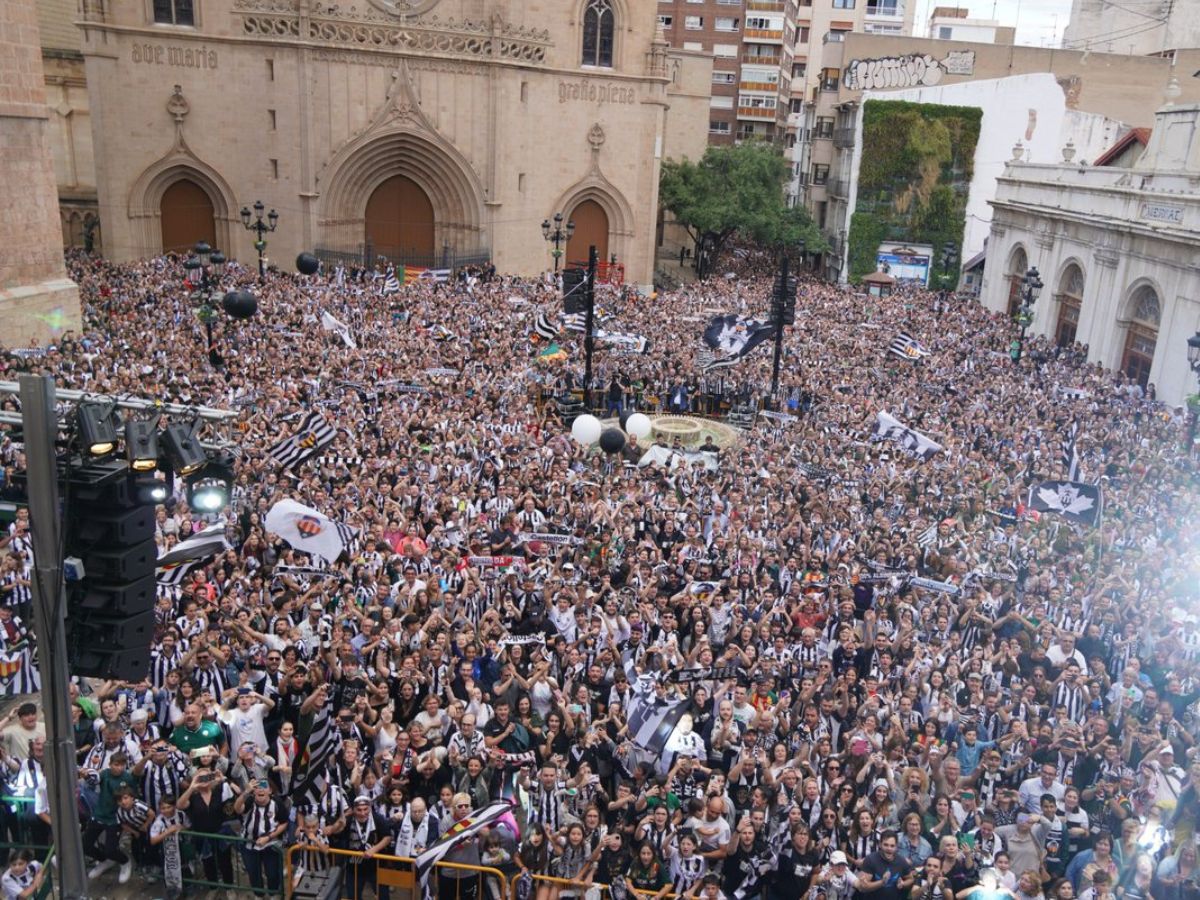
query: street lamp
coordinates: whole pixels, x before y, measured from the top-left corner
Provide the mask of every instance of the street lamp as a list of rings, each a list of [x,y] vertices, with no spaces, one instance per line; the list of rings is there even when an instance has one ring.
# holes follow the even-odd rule
[[[554,259],[554,270],[557,275],[559,268],[560,260],[564,252],[560,247],[569,241],[575,230],[575,225],[574,221],[566,220],[564,229],[564,215],[560,212],[553,215],[553,225],[550,220],[543,220],[541,227],[544,239],[553,243],[552,255]]]
[[[1200,330],[1197,333],[1187,339],[1187,356],[1190,367],[1200,383]],[[1188,436],[1187,451],[1190,457],[1194,447],[1197,428],[1197,419],[1200,414],[1200,394],[1198,394],[1195,403],[1189,402],[1188,407],[1189,429]]]
[[[942,289],[953,290],[957,287],[957,279],[952,277],[952,269],[958,261],[958,247],[953,241],[946,241],[943,247],[941,257],[942,277]]]
[[[197,318],[205,325],[210,362],[216,367],[221,359],[215,350],[213,336],[213,321],[217,315],[214,301],[226,258],[220,250],[214,249],[205,241],[200,241],[194,246],[193,251],[184,262],[185,271],[193,302],[197,304]]]
[[[1019,338],[1013,341],[1010,346],[1010,355],[1015,365],[1020,362],[1023,352],[1023,346],[1026,330],[1033,320],[1033,309],[1041,290],[1044,286],[1036,267],[1031,267],[1024,276],[1020,290],[1021,306],[1015,318],[1021,329]]]
[[[251,208],[243,207],[240,212],[242,223],[247,230],[257,232],[257,237],[254,246],[258,254],[259,271],[260,279],[265,275],[263,254],[267,244],[263,237],[264,233],[276,231],[279,216],[275,209],[271,209],[267,216],[268,222],[263,222],[264,205],[260,199],[253,204],[254,217],[252,221]]]
[[[218,314],[217,305],[218,298],[229,316],[239,319],[247,319],[255,314],[257,307],[257,299],[247,291],[241,290],[222,295],[218,289],[227,257],[219,250],[214,249],[204,241],[199,241],[185,261],[184,266],[192,300],[197,306],[196,317],[205,325],[209,360],[214,367],[220,367],[223,361],[214,344],[213,323]]]

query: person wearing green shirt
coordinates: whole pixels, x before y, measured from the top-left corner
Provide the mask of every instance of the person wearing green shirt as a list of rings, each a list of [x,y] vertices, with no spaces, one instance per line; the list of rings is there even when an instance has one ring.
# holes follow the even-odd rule
[[[89,878],[95,878],[116,864],[121,865],[120,882],[125,883],[130,876],[132,865],[131,860],[119,847],[121,828],[117,819],[117,795],[126,788],[137,792],[137,781],[128,770],[128,761],[125,753],[117,752],[110,758],[108,767],[98,773],[98,793],[97,800],[83,834],[83,847],[85,854],[99,861],[89,872]]]
[[[171,740],[175,747],[187,754],[198,748],[211,746],[217,747],[223,755],[226,751],[224,733],[218,724],[203,719],[201,708],[196,704],[189,704],[185,710],[183,722],[172,731]]]

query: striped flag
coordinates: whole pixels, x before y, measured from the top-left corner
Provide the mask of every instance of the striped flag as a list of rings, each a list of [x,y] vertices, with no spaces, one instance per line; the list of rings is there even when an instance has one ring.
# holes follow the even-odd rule
[[[702,372],[707,373],[718,369],[732,367],[736,365],[741,359],[736,356],[723,356],[709,348],[704,347],[696,353],[696,363]]]
[[[334,271],[334,276],[335,284],[340,288],[345,286],[345,267],[339,264]]]
[[[414,869],[418,883],[423,885],[436,864],[442,860],[454,847],[466,840],[476,836],[492,825],[497,824],[513,811],[513,805],[508,800],[497,800],[469,814],[451,825],[438,840],[416,857],[414,861]]]
[[[558,327],[551,321],[549,316],[543,312],[539,312],[534,325],[534,329],[535,333],[547,341],[552,340],[558,335]]]
[[[1071,482],[1078,481],[1079,459],[1076,444],[1078,432],[1078,421],[1074,420],[1062,448],[1062,464],[1066,474],[1065,480]]]
[[[167,553],[158,558],[156,568],[158,584],[172,586],[181,584],[189,572],[201,566],[217,555],[225,552],[231,546],[225,538],[225,522],[222,520],[178,544]]]
[[[394,269],[390,267],[383,281],[382,294],[385,296],[396,294],[400,292],[401,282]]]
[[[360,530],[341,522],[335,522],[335,529],[345,548],[345,552],[352,558],[361,550]]]
[[[319,411],[313,410],[306,415],[300,428],[296,433],[280,441],[268,450],[268,455],[277,461],[283,468],[291,468],[319,454],[321,450],[333,441],[337,433],[336,429],[327,423]]]
[[[928,549],[936,544],[938,533],[938,526],[935,522],[917,536],[917,543],[923,549]]]
[[[564,326],[567,331],[582,334],[586,332],[586,313],[569,313],[564,316]]]
[[[291,775],[291,796],[294,803],[303,806],[317,806],[325,792],[327,764],[334,748],[334,743],[330,720],[330,704],[326,702],[318,705],[314,711],[301,717],[297,737],[299,746],[305,748],[294,763]]]
[[[653,755],[663,755],[667,742],[677,726],[682,716],[689,709],[690,700],[667,700],[651,696],[642,700],[632,708],[628,718],[628,731],[634,744]]]
[[[904,332],[899,332],[890,344],[888,352],[909,360],[915,361],[925,356],[930,355],[930,351],[914,338]]]
[[[445,268],[438,269],[409,266],[404,268],[406,282],[410,280],[415,279],[429,282],[444,283],[448,281],[452,270]]]

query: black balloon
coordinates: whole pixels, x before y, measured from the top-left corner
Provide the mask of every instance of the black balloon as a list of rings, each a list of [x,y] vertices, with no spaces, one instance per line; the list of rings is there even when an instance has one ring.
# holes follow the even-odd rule
[[[249,319],[256,313],[258,304],[257,298],[247,290],[237,290],[225,294],[222,302],[225,312],[230,316],[236,319]]]
[[[312,275],[316,273],[320,266],[320,260],[314,255],[307,252],[301,252],[296,259],[296,268],[301,274],[308,275]]]
[[[619,428],[608,428],[603,431],[599,440],[599,444],[602,450],[609,454],[615,454],[620,452],[624,448],[626,441],[625,435]]]

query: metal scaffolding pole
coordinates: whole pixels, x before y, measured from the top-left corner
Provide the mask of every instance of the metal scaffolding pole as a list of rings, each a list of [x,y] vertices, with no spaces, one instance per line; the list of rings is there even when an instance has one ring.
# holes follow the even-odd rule
[[[55,439],[57,434],[56,397],[54,381],[50,376],[22,375],[19,382],[27,466],[27,486],[35,567],[32,594],[47,737],[46,762],[48,799],[57,860],[57,879],[63,900],[86,900],[88,885],[77,807],[77,762],[69,699],[69,676],[64,618],[66,589],[62,580],[62,529],[66,526],[60,515]]]

